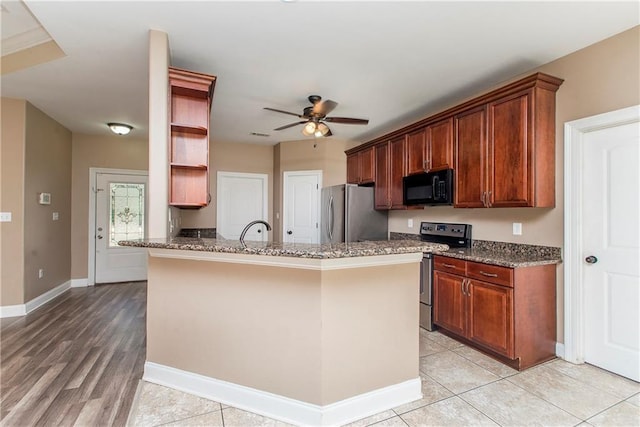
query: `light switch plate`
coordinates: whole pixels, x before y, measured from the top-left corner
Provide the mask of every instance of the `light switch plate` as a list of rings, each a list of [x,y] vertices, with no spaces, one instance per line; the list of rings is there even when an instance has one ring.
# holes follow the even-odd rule
[[[38,200],[39,204],[44,205],[50,205],[51,203],[51,194],[49,193],[39,193],[38,198]]]
[[[0,212],[0,222],[11,222],[12,220],[12,213],[10,212]]]
[[[413,228],[413,219],[408,219],[408,223],[407,224],[408,228]]]
[[[522,223],[513,223],[513,235],[522,235]]]
[[[55,221],[59,220],[59,213],[57,212],[53,212],[52,217],[53,220]]]

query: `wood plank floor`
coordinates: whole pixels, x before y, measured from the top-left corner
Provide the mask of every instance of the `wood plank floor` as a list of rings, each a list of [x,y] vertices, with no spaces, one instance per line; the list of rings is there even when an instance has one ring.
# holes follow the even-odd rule
[[[125,425],[138,382],[142,376],[146,345],[146,282],[132,282],[73,289],[25,317],[2,319],[0,325],[0,425],[5,426],[121,426]]]

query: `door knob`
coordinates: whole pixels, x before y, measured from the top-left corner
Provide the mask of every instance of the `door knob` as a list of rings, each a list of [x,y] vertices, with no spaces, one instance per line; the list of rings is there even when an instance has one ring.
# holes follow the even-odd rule
[[[292,233],[292,231],[290,230],[286,232],[288,233],[286,234],[291,235]]]
[[[593,256],[587,256],[585,259],[586,262],[590,264],[594,264],[597,263],[598,260],[597,257]]]
[[[98,235],[97,237],[98,239],[102,239],[104,237],[102,235]]]

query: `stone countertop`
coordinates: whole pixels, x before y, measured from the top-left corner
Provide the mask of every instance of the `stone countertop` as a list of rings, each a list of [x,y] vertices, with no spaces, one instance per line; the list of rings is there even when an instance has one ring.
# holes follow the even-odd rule
[[[551,264],[557,264],[562,262],[561,248],[555,247],[513,243],[481,240],[473,240],[472,244],[472,248],[451,248],[445,251],[434,251],[435,254],[459,259],[513,268]],[[391,239],[410,240],[420,240],[420,235],[415,234],[391,232]]]
[[[511,252],[495,250],[483,248],[452,248],[446,251],[434,251],[435,254],[453,258],[507,267],[511,268],[526,267],[551,264],[557,264],[561,262],[560,257],[550,254],[542,254],[526,252]]]
[[[367,241],[362,242],[331,244],[302,244],[246,241],[246,247],[242,246],[238,240],[228,240],[218,236],[218,238],[197,238],[177,237],[162,239],[152,239],[121,241],[120,245],[125,246],[182,250],[231,253],[249,255],[280,256],[302,258],[327,259],[412,253],[433,252],[437,251],[444,253],[449,249],[447,245],[410,240]]]

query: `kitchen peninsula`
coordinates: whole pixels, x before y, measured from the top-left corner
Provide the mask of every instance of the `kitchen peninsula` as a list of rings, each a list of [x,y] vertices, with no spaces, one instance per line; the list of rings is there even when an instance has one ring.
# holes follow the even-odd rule
[[[335,425],[352,421],[422,397],[418,367],[418,306],[420,263],[423,252],[447,250],[447,246],[411,240],[401,240],[325,245],[286,244],[249,242],[244,247],[240,242],[222,239],[171,238],[120,242],[124,245],[149,248],[148,275],[147,352],[144,379],[295,424],[312,425]]]

